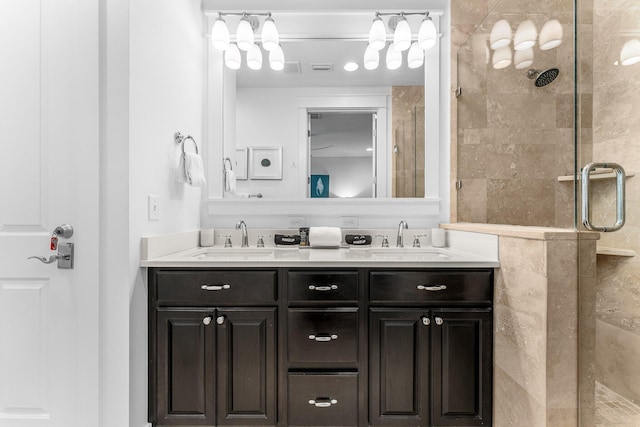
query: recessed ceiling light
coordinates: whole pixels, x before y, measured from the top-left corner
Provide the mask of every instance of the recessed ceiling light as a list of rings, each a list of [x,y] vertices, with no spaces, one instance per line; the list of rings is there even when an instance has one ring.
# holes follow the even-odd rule
[[[366,150],[368,152],[373,152],[373,148],[371,147],[367,147]]]
[[[347,62],[344,66],[344,70],[349,72],[356,71],[359,67],[359,65],[355,62]]]

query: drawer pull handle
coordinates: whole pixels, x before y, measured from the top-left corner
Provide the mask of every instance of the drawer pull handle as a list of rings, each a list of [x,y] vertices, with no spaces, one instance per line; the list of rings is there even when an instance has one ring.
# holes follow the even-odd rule
[[[338,335],[334,334],[321,334],[317,335],[313,334],[310,334],[308,338],[311,340],[314,340],[318,342],[329,342],[333,340],[337,340],[338,339]]]
[[[317,407],[332,407],[330,406],[335,405],[338,403],[337,399],[326,398],[322,398],[318,398],[309,400],[309,404],[314,406]]]
[[[231,286],[229,284],[217,285],[209,285],[203,284],[201,287],[202,290],[211,291],[217,291],[230,289]]]
[[[439,326],[443,324],[443,319],[439,317],[435,317],[435,323]]]
[[[419,290],[432,291],[432,292],[436,291],[440,291],[448,289],[446,285],[432,286],[418,285],[417,288]]]
[[[329,285],[325,286],[321,286],[309,285],[309,287],[307,287],[311,290],[320,291],[326,291],[337,290],[338,288],[339,287],[335,284],[331,284],[329,287]]]

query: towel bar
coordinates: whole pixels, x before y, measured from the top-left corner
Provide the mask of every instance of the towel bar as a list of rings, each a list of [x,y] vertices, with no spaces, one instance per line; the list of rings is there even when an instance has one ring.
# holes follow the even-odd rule
[[[184,143],[188,140],[190,140],[193,142],[196,152],[196,154],[199,154],[198,146],[194,138],[190,135],[184,135],[179,132],[175,132],[174,137],[176,144],[182,144],[182,152],[185,153]]]

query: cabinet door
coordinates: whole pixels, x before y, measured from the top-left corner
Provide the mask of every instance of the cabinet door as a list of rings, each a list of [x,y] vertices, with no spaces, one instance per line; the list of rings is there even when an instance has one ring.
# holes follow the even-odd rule
[[[276,381],[277,364],[276,351],[276,308],[230,308],[217,311],[218,334],[217,339],[218,361],[218,373],[217,426],[231,425],[276,425],[276,398],[277,394]]]
[[[430,323],[428,311],[417,309],[391,310],[382,309],[370,309],[369,352],[370,356],[369,413],[370,425],[393,426],[413,426],[429,424],[429,350]]]
[[[155,377],[156,385],[156,423],[162,425],[212,425],[214,421],[214,369],[215,364],[213,347],[214,343],[215,326],[212,313],[204,311],[172,310],[156,310],[156,339],[155,354],[157,358]]]
[[[433,424],[440,426],[480,426],[491,425],[492,411],[492,315],[490,310],[433,310],[432,343],[433,373]]]

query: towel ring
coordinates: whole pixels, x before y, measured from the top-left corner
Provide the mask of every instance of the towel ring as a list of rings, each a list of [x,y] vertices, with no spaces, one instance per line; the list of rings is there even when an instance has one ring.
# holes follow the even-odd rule
[[[226,173],[227,170],[233,170],[232,165],[231,159],[228,157],[224,159],[223,163],[223,167]],[[227,166],[228,164],[228,168]]]
[[[198,146],[194,138],[190,135],[185,136],[179,132],[174,133],[174,139],[177,145],[178,144],[182,144],[182,151],[184,155],[185,153],[184,143],[188,140],[192,141],[196,151],[196,154],[199,154]]]

